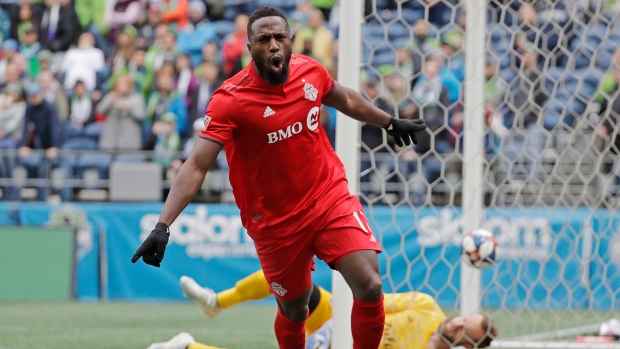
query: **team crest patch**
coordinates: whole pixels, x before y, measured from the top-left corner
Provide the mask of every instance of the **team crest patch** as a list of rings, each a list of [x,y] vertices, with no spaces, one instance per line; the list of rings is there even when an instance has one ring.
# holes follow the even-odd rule
[[[271,284],[271,288],[276,294],[280,296],[284,296],[287,291],[286,289],[285,289],[279,284],[275,282],[272,282]]]
[[[202,132],[206,131],[209,124],[211,120],[211,118],[205,115],[204,120],[204,126]]]
[[[312,84],[305,81],[305,78],[301,80],[305,83],[303,88],[305,94],[305,98],[312,101],[316,101],[316,100],[318,96],[318,91]]]

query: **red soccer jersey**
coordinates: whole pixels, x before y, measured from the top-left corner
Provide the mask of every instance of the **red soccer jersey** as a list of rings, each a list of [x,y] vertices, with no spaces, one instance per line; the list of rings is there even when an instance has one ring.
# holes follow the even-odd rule
[[[213,94],[205,115],[205,127],[199,136],[223,144],[230,169],[230,180],[237,205],[240,209],[243,225],[251,232],[276,236],[289,234],[305,226],[322,214],[340,198],[349,195],[344,167],[331,146],[320,121],[320,102],[331,92],[333,81],[326,70],[315,61],[305,56],[295,54],[291,57],[289,79],[281,86],[271,86],[255,72],[252,62],[243,70],[228,80]]]

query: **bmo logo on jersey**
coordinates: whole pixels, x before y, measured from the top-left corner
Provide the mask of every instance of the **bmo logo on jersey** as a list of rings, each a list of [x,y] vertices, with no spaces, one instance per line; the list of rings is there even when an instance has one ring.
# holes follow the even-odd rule
[[[303,128],[303,123],[299,121],[289,125],[283,129],[273,132],[267,133],[268,140],[268,144],[270,144],[278,142],[294,136],[302,132]],[[315,131],[318,129],[320,117],[320,108],[315,105],[308,113],[306,121],[306,125],[307,129],[311,131]]]

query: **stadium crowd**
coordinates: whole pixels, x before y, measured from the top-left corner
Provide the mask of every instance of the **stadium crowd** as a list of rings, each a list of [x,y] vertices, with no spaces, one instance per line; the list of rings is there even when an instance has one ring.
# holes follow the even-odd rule
[[[112,162],[157,162],[164,168],[163,177],[170,181],[193,146],[193,136],[203,128],[203,115],[213,91],[251,61],[246,47],[248,14],[261,5],[274,5],[287,13],[294,38],[293,52],[312,56],[337,78],[339,5],[333,0],[0,0],[0,151],[0,182],[3,200],[21,200],[19,187],[14,185],[17,172],[38,179],[36,200],[49,199],[52,169],[60,169],[65,183],[54,193],[64,201],[76,200],[76,185],[88,170],[94,170],[98,178],[106,180]],[[596,140],[598,156],[619,153],[620,141],[618,134],[620,63],[620,28],[615,24],[620,6],[612,1],[525,0],[515,1],[493,0],[489,5],[485,96],[486,126],[485,148],[496,181],[520,176],[545,182],[542,159],[546,149],[560,146],[556,132],[578,132],[580,120],[588,121]],[[455,187],[460,180],[463,116],[463,84],[465,76],[464,34],[467,24],[463,0],[365,0],[364,53],[361,91],[380,108],[400,118],[423,118],[429,126],[416,147],[400,149],[377,127],[362,126],[362,193],[367,200],[385,200],[386,193],[415,204],[423,204],[436,189]],[[335,134],[335,111],[324,107],[320,118],[332,142]],[[613,172],[613,161],[602,171]],[[220,171],[227,169],[224,161],[218,163]],[[614,170],[620,172],[617,160]]]

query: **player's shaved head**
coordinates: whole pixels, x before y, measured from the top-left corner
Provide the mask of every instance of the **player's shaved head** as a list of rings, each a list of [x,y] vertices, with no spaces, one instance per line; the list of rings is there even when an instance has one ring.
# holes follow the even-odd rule
[[[252,27],[253,23],[262,18],[267,17],[280,17],[288,24],[286,17],[283,12],[272,6],[261,6],[251,14],[248,21],[247,28],[248,37],[252,36]]]

